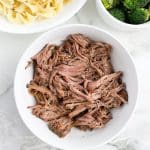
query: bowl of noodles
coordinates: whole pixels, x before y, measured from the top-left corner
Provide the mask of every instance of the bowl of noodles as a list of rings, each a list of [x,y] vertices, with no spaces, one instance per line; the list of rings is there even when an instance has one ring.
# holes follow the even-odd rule
[[[49,29],[55,26],[63,23],[68,20],[78,12],[86,2],[86,0],[36,0],[0,0],[0,30],[5,32],[12,33],[23,34],[36,33],[44,31]]]

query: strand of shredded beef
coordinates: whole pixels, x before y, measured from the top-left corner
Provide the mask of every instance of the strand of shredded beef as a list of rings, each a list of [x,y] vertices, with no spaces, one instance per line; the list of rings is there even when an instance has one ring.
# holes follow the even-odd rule
[[[96,128],[100,128],[104,126],[112,117],[111,112],[112,108],[117,108],[121,106],[128,101],[128,97],[125,85],[122,81],[121,78],[123,74],[122,71],[114,72],[111,62],[111,45],[103,42],[94,41],[87,37],[81,34],[74,34],[68,36],[66,40],[60,45],[55,45],[47,44],[39,53],[32,57],[32,60],[34,68],[34,74],[33,79],[27,86],[28,90],[35,98],[36,103],[35,106],[31,106],[32,111],[33,115],[34,115],[48,123],[49,128],[56,134],[60,137],[66,136],[70,131],[72,127],[76,127],[82,130],[92,130]]]

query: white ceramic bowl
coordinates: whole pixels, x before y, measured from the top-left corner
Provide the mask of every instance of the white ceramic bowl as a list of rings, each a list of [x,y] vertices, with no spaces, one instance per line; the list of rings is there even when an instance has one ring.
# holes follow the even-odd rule
[[[44,31],[61,24],[65,22],[75,15],[86,2],[88,0],[72,0],[70,3],[64,6],[62,11],[60,11],[57,15],[52,18],[44,20],[39,22],[35,22],[31,24],[25,24],[21,25],[12,23],[8,21],[5,17],[1,16],[0,17],[0,30],[6,32],[10,33],[23,34],[35,33]]]
[[[109,25],[117,29],[118,30],[129,31],[133,31],[139,29],[143,29],[143,28],[145,29],[150,27],[150,21],[142,24],[136,25],[126,23],[119,20],[112,16],[106,9],[103,4],[101,0],[96,0],[96,7],[98,12],[100,16],[103,20],[104,21]]]
[[[93,26],[83,25],[68,25],[64,26],[58,27],[46,33],[45,33],[32,43],[32,45],[26,50],[24,54],[21,58],[17,68],[15,79],[14,89],[14,93],[17,107],[21,117],[28,128],[39,138],[45,142],[55,147],[67,150],[86,150],[97,147],[107,142],[116,136],[127,123],[135,107],[137,101],[138,89],[138,83],[137,76],[134,64],[131,57],[126,50],[120,43],[118,40],[111,35],[101,29],[97,28]],[[95,40],[102,41],[109,43],[113,46],[112,55],[112,62],[116,71],[122,70],[124,74],[123,81],[126,83],[129,96],[129,103],[125,105],[121,108],[113,111],[113,118],[104,128],[86,132],[84,132],[74,128],[65,138],[61,138],[57,137],[54,133],[49,130],[45,122],[33,116],[31,112],[27,107],[33,105],[35,101],[33,97],[29,94],[26,88],[26,84],[32,79],[33,72],[33,68],[29,68],[25,71],[25,66],[26,66],[31,57],[41,50],[44,45],[48,43],[53,43],[57,44],[61,42],[65,39],[68,34],[72,34],[75,33],[81,33]]]

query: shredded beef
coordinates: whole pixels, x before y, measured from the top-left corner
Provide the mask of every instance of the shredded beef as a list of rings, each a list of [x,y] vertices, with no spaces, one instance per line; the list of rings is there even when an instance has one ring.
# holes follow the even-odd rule
[[[91,39],[81,34],[73,34],[68,36],[66,40],[60,45],[47,44],[39,53],[32,57],[32,63],[34,67],[34,72],[33,79],[27,86],[28,90],[35,98],[36,102],[35,106],[31,106],[32,111],[33,115],[34,115],[48,123],[49,128],[56,134],[60,137],[66,136],[70,131],[72,127],[76,127],[82,130],[92,130],[96,128],[101,128],[112,118],[111,109],[120,107],[128,101],[128,96],[125,85],[122,81],[122,77],[123,73],[121,71],[115,72],[111,63],[111,53],[112,47],[108,44],[103,42],[91,40]]]

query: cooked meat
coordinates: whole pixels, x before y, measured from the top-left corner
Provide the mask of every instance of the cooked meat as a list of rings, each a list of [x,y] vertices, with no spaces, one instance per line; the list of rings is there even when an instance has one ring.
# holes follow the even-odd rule
[[[92,40],[90,38],[86,37],[81,34],[74,34],[68,36],[66,40],[60,45],[55,45],[47,44],[39,53],[32,57],[31,61],[34,67],[34,72],[33,79],[27,86],[28,90],[35,98],[36,103],[35,106],[31,106],[32,111],[33,115],[34,115],[48,123],[50,129],[56,134],[61,137],[66,136],[70,131],[72,127],[76,127],[82,130],[92,130],[96,128],[100,128],[104,126],[112,117],[111,112],[112,108],[117,108],[128,102],[128,96],[125,85],[121,79],[123,74],[121,71],[115,72],[111,63],[111,45],[106,43]]]
[[[42,93],[43,95],[47,95],[48,99],[52,101],[56,101],[57,99],[57,97],[47,88],[43,86],[40,86],[35,83],[32,81],[31,80],[30,84],[27,85],[27,87],[30,93],[35,93],[35,95],[39,93]]]
[[[76,119],[75,123],[74,124],[75,127],[77,127],[82,130],[91,130],[96,128],[101,127],[101,123],[96,120],[90,113],[87,113],[82,116]]]
[[[77,45],[83,47],[84,48],[88,47],[88,46],[91,42],[91,40],[87,37],[86,37],[81,34],[73,34],[75,35],[71,35],[68,37],[68,41],[69,41],[74,44],[75,43],[79,44]]]
[[[49,122],[49,128],[56,134],[60,137],[63,137],[67,135],[70,131],[72,127],[72,123],[73,123],[71,119],[68,117],[65,116],[61,117],[57,119],[53,120]]]
[[[33,106],[35,107],[29,107],[32,108],[32,114],[38,117],[47,122],[58,118],[61,116],[62,116],[67,112],[65,112],[58,107],[54,105],[53,106],[49,106],[48,104],[44,106],[39,105]]]
[[[81,104],[74,109],[76,110],[73,110],[70,114],[69,112],[69,117],[72,118],[77,116],[88,109],[86,106],[86,105]]]

